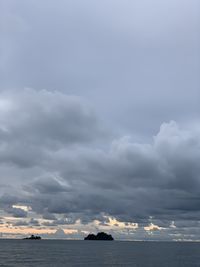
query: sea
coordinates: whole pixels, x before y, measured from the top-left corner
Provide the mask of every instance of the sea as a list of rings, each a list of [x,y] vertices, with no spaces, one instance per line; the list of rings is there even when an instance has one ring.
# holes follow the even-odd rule
[[[140,242],[118,241],[92,241],[58,240],[6,240],[0,239],[0,267],[21,267],[25,266],[30,267],[49,267],[53,266],[58,267],[69,266],[80,266],[87,267],[92,266],[96,267],[101,266],[120,266],[143,267],[200,267],[200,243],[186,242]]]

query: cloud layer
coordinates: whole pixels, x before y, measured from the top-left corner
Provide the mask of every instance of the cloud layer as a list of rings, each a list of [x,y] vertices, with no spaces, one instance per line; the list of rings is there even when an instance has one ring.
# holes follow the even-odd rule
[[[87,98],[108,124],[126,134],[133,132],[141,137],[155,134],[161,122],[173,119],[180,122],[191,119],[197,119],[200,111],[198,102],[199,96],[199,77],[200,67],[199,63],[200,27],[199,16],[200,4],[199,0],[170,0],[161,2],[157,0],[118,0],[100,1],[82,0],[71,1],[59,0],[59,4],[54,0],[43,1],[35,0],[24,1],[2,0],[0,11],[1,22],[0,31],[1,38],[0,49],[1,60],[0,65],[1,76],[0,83],[0,90],[15,88],[19,90],[25,87],[30,87],[39,90],[45,88],[51,91],[56,90],[69,94],[79,95]]]
[[[159,130],[150,143],[136,143],[130,135],[110,140],[103,134],[104,144],[102,146],[102,125],[91,109],[87,107],[81,99],[56,92],[43,91],[39,92],[28,89],[20,93],[15,91],[1,94],[0,132],[1,136],[0,150],[1,188],[1,207],[5,213],[22,218],[27,217],[29,211],[49,221],[48,226],[73,224],[78,220],[83,224],[88,224],[96,220],[103,224],[107,223],[107,217],[115,218],[126,223],[137,223],[141,226],[147,226],[150,221],[161,227],[175,230],[170,226],[173,221],[176,225],[198,224],[199,212],[200,168],[199,164],[200,154],[200,141],[198,127],[185,129],[180,128],[176,122],[163,123]],[[13,205],[25,205],[31,209],[25,210]],[[158,229],[153,227],[152,231]]]

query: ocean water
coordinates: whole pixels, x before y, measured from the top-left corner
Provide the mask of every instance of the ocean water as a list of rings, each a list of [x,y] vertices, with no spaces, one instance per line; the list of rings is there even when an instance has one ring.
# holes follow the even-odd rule
[[[39,241],[35,240],[0,240],[0,266],[19,267],[25,266],[30,267],[34,266],[38,267],[65,266],[82,266],[86,267],[93,266],[121,266],[144,267],[195,267],[200,266],[200,243],[173,242],[144,242],[94,241],[77,241],[55,240],[43,240]]]

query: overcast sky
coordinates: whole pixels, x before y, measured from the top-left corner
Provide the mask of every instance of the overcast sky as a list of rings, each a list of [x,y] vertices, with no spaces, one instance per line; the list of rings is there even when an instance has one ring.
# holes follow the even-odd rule
[[[35,230],[48,236],[81,237],[87,232],[105,230],[122,239],[200,240],[200,124],[199,120],[200,110],[199,102],[200,96],[200,0],[75,0],[0,0],[0,231],[4,236],[28,233]]]

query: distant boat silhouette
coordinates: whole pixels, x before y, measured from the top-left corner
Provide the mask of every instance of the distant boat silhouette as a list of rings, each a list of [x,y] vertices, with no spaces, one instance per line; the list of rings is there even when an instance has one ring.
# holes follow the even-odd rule
[[[41,237],[39,236],[30,235],[32,236],[24,238],[24,240],[41,240]]]
[[[91,234],[89,234],[86,238],[85,236],[84,240],[103,240],[108,241],[112,241],[115,239],[111,236],[113,235],[109,235],[103,232],[99,232],[97,235]]]

